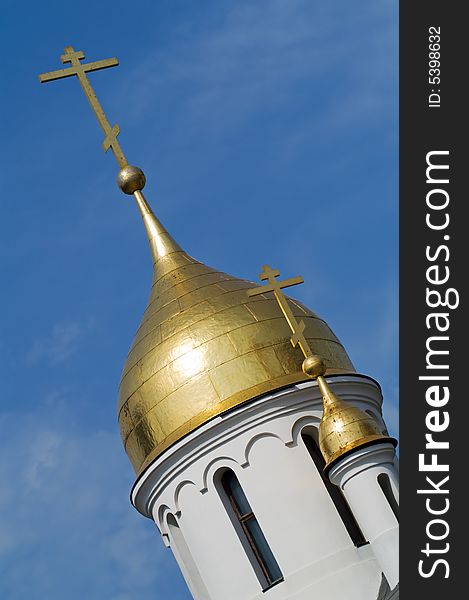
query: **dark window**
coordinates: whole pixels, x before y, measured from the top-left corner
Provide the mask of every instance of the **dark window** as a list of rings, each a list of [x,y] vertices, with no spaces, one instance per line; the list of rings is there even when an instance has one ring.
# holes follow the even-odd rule
[[[398,522],[399,522],[399,506],[393,492],[389,476],[385,473],[380,473],[377,478],[378,483],[380,486]]]
[[[223,489],[229,502],[229,506],[232,510],[231,518],[236,521],[235,527],[241,540],[251,562],[255,561],[255,567],[256,574],[261,574],[261,584],[264,590],[269,588],[283,580],[283,576],[264,535],[247,499],[235,474],[231,470],[226,470],[221,479]]]
[[[340,488],[332,483],[324,473],[325,461],[315,441],[311,435],[302,434],[303,440],[328,492],[351,539],[355,546],[359,547],[367,543],[367,542]]]

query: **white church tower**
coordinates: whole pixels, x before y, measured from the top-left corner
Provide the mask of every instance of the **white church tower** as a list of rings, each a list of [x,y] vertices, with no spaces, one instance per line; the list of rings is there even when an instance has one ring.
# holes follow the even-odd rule
[[[171,548],[195,600],[394,600],[398,598],[398,486],[395,441],[388,436],[381,412],[382,394],[377,381],[357,373],[339,340],[323,320],[300,303],[284,296],[281,288],[302,282],[301,277],[278,283],[278,272],[265,266],[260,278],[270,283],[259,287],[204,265],[187,254],[157,220],[142,194],[146,179],[140,169],[129,166],[118,140],[119,125],[110,125],[85,73],[118,65],[116,58],[82,64],[84,53],[68,45],[60,61],[71,66],[39,75],[41,83],[76,75],[105,135],[103,149],[111,149],[120,167],[118,183],[124,193],[135,196],[149,239],[154,269],[150,299],[126,362],[119,389],[118,419],[124,446],[138,476],[130,497],[137,510],[155,522],[165,544]]]
[[[302,304],[282,295],[281,288],[301,282],[300,278],[277,283],[278,272],[265,267],[261,277],[272,285],[258,286],[206,266],[186,254],[154,216],[141,191],[146,180],[138,168],[127,166],[119,174],[120,189],[136,198],[148,234],[154,267],[153,284],[148,305],[128,356],[120,384],[118,416],[125,449],[138,475],[130,497],[137,510],[155,522],[165,544],[172,550],[195,600],[370,600],[398,597],[398,481],[394,440],[388,436],[381,412],[382,396],[378,382],[356,372],[346,352],[327,324]]]

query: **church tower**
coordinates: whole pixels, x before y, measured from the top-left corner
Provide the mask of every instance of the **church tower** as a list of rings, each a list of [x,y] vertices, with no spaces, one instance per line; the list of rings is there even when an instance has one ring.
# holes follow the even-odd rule
[[[264,592],[276,600],[308,600],[312,598],[363,600],[398,596],[398,486],[394,440],[388,436],[381,412],[381,388],[372,378],[356,373],[344,348],[325,322],[300,303],[282,295],[281,288],[300,281],[276,282],[278,272],[265,267],[261,276],[272,284],[260,287],[204,265],[187,254],[158,221],[143,196],[144,175],[139,169],[129,166],[120,171],[118,182],[124,192],[135,196],[148,235],[154,270],[149,302],[125,364],[119,391],[118,419],[125,449],[138,475],[130,498],[139,512],[155,521],[165,544],[171,548],[195,600],[244,600],[264,597]],[[290,327],[296,334],[300,347],[292,347]]]
[[[153,281],[148,303],[126,361],[119,388],[118,419],[124,447],[137,475],[130,497],[137,511],[155,522],[165,545],[171,549],[195,600],[345,600],[398,599],[398,482],[395,440],[389,437],[381,415],[382,395],[377,381],[356,372],[344,348],[325,321],[302,304],[284,295],[282,289],[302,281],[301,277],[278,282],[279,272],[264,265],[261,277],[268,285],[259,285],[228,275],[191,257],[159,222],[142,193],[146,178],[140,168],[129,166],[117,141],[118,125],[111,128],[88,82],[85,72],[118,64],[116,59],[83,64],[84,53],[67,48],[61,62],[72,62],[71,68],[41,75],[41,82],[76,74],[106,135],[104,147],[112,150],[120,166],[118,184],[123,192],[134,197],[144,222],[153,261]]]

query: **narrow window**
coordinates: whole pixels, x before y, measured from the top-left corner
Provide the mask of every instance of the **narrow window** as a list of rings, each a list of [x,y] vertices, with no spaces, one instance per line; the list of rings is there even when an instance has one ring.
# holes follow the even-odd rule
[[[210,597],[193,558],[181,531],[178,523],[173,515],[169,514],[167,519],[170,541],[170,545],[183,574],[187,584],[192,594],[196,600],[210,600]]]
[[[341,519],[354,545],[359,547],[368,543],[363,534],[340,488],[332,483],[324,473],[325,461],[312,435],[302,434],[302,438],[309,453],[321,477],[327,491],[338,512]]]
[[[388,474],[384,473],[380,473],[377,477],[377,481],[383,492],[395,516],[397,521],[399,522],[399,506],[395,497]]]
[[[227,507],[238,534],[259,579],[264,591],[283,580],[283,576],[256,518],[235,474],[231,470],[226,470],[221,479],[221,483],[229,503]]]

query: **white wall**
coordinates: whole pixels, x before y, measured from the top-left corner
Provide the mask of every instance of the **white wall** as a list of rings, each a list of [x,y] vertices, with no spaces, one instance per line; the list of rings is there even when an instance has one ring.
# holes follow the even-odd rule
[[[341,488],[357,520],[370,543],[372,550],[378,561],[391,587],[395,587],[399,580],[399,525],[398,520],[387,498],[378,482],[378,475],[383,474],[388,475],[395,500],[399,502],[398,487],[398,474],[395,465],[395,454],[394,447],[389,443],[382,443],[359,449],[334,465],[330,472],[330,479]]]
[[[301,438],[301,432],[304,427],[318,426],[322,411],[322,401],[315,382],[307,382],[251,402],[213,420],[174,446],[153,463],[135,485],[132,496],[137,510],[154,519],[163,534],[169,534],[165,518],[168,512],[175,515],[185,541],[206,588],[205,595],[195,596],[199,600],[249,600],[270,598],[274,600],[310,600],[314,597],[327,599],[372,600],[376,599],[381,579],[381,570],[368,545],[357,549],[352,542]],[[264,593],[219,495],[214,478],[221,468],[231,468],[236,474],[283,574],[285,580]],[[328,378],[336,394],[377,415],[381,414],[381,394],[375,382],[362,376],[340,376]]]

